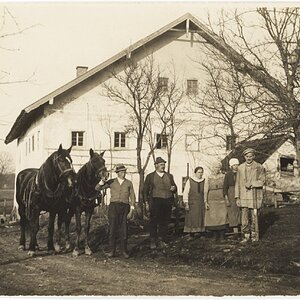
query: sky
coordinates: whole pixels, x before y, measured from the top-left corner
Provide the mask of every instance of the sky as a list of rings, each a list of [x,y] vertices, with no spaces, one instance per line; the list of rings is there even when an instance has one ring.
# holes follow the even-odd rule
[[[16,142],[5,145],[4,140],[21,110],[76,77],[76,65],[86,66],[90,69],[94,67],[140,39],[150,34],[188,12],[205,22],[208,14],[215,16],[219,14],[221,8],[246,7],[240,2],[231,3],[225,2],[168,2],[22,2],[0,2],[0,13],[3,14],[4,6],[8,9],[14,19],[7,15],[4,26],[0,32],[0,79],[0,151],[8,151],[15,155]],[[21,29],[30,27],[21,34],[1,38],[1,34],[16,30],[15,21]],[[1,84],[4,80],[18,81],[28,80],[28,82],[12,84]],[[248,3],[247,6],[255,7],[256,3]]]

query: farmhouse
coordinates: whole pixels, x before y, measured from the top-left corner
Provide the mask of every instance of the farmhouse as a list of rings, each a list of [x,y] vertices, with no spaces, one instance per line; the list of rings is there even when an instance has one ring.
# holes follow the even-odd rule
[[[205,139],[206,132],[202,130],[199,115],[188,109],[189,93],[196,93],[198,88],[205,83],[205,76],[199,67],[199,61],[205,59],[203,47],[211,47],[222,44],[218,37],[208,30],[200,21],[190,14],[186,14],[127,48],[89,71],[87,67],[78,66],[76,78],[25,108],[21,112],[7,136],[5,142],[9,143],[17,139],[16,173],[25,168],[32,167],[39,167],[51,153],[57,149],[60,143],[66,148],[73,146],[71,154],[74,162],[74,166],[77,171],[88,159],[90,147],[99,152],[105,150],[105,156],[107,167],[113,169],[116,163],[124,163],[128,168],[128,176],[138,187],[138,181],[136,157],[136,137],[126,129],[131,115],[129,109],[124,104],[116,103],[105,96],[104,85],[112,80],[111,75],[113,71],[121,74],[129,62],[141,62],[151,56],[161,71],[159,80],[160,84],[167,87],[174,71],[184,89],[185,104],[180,107],[179,114],[175,117],[183,123],[176,133],[174,148],[172,154],[171,170],[181,193],[184,177],[193,170],[195,166],[202,165],[207,173],[212,160],[226,156],[226,144],[217,138],[212,144]],[[153,128],[153,140],[159,143],[153,155],[166,158],[166,146],[168,142],[168,131],[161,135],[161,130],[154,121]],[[153,160],[150,161],[146,169],[146,174],[153,169]],[[147,143],[143,145],[144,159],[148,152]]]

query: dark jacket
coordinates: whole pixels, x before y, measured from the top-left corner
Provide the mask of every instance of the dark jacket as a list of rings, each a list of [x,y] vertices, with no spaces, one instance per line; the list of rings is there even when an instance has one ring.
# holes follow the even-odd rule
[[[154,174],[155,176],[156,171],[153,172],[147,175],[144,183],[143,192],[144,202],[148,202],[148,203],[152,200],[153,194],[152,192],[153,190]],[[167,172],[165,172],[165,176],[166,174],[169,178],[172,186],[175,186],[175,191],[173,192],[174,198],[177,192],[177,187],[174,180],[173,175]]]

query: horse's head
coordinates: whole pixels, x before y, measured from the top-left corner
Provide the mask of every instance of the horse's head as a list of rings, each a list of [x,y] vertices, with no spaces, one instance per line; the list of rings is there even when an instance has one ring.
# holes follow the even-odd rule
[[[61,144],[60,143],[59,149],[55,152],[53,157],[54,167],[56,170],[57,176],[58,174],[59,181],[64,182],[66,183],[68,187],[73,187],[75,183],[76,178],[76,174],[72,164],[72,160],[70,154],[72,146],[68,149],[63,149]]]
[[[100,154],[97,153],[92,150],[94,149],[90,149],[90,158],[89,162],[97,180],[99,181],[101,180],[106,181],[108,177],[109,173],[108,175],[107,169],[105,165],[105,161],[103,158],[104,152],[103,152]]]

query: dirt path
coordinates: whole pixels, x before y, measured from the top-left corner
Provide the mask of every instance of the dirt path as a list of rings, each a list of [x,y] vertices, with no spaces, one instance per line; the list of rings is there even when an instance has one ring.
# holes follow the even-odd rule
[[[7,230],[0,229],[0,295],[213,295],[217,296],[224,295],[295,295],[300,294],[300,278],[294,276],[261,274],[254,271],[241,271],[232,269],[188,266],[183,264],[176,264],[167,261],[163,264],[155,259],[131,258],[127,260],[121,258],[107,259],[101,250],[90,257],[83,255],[74,259],[70,253],[48,256],[43,248],[38,257],[29,258],[26,252],[17,251],[18,227]]]

